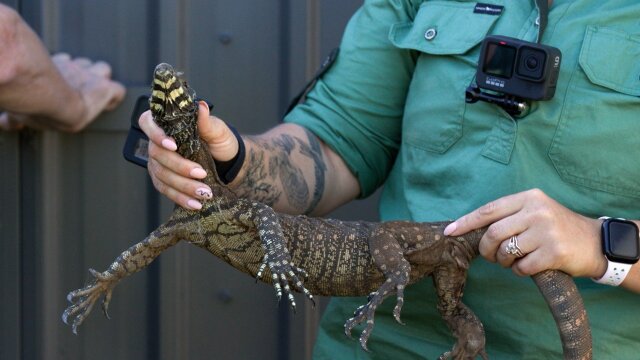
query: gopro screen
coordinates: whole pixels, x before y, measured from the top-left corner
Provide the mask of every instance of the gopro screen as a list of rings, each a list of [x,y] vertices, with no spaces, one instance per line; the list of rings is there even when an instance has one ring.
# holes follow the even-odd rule
[[[489,42],[486,47],[485,62],[483,65],[483,71],[488,74],[504,78],[511,78],[515,61],[516,52],[517,52],[516,48],[499,43]]]

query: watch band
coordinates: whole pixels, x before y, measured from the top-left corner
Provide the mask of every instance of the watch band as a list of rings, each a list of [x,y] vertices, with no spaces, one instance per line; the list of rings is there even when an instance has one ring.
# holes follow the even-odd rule
[[[592,280],[599,284],[603,284],[611,286],[619,286],[623,282],[630,270],[633,264],[627,264],[615,262],[611,261],[607,259],[608,264],[607,269],[604,275],[599,279],[592,278]]]
[[[633,264],[628,264],[616,262],[610,260],[604,256],[607,261],[607,269],[605,273],[600,279],[592,278],[593,281],[597,283],[612,286],[619,286],[623,282],[630,270]],[[601,220],[606,220],[611,217],[603,216],[598,219]],[[620,218],[621,220],[625,219]]]
[[[224,184],[228,184],[232,182],[237,176],[240,171],[245,160],[246,155],[246,151],[244,142],[240,134],[234,127],[227,124],[229,128],[238,141],[238,153],[231,159],[227,161],[214,161],[216,167],[216,171],[220,179]]]

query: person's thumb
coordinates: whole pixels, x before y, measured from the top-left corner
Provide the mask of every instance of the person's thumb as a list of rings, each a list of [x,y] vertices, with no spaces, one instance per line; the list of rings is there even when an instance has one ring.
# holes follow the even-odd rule
[[[237,139],[226,123],[220,119],[214,116],[210,116],[209,108],[205,101],[199,102],[198,119],[198,126],[199,134],[203,141],[207,144],[214,159],[218,161],[227,161],[232,159],[237,154],[239,147]]]

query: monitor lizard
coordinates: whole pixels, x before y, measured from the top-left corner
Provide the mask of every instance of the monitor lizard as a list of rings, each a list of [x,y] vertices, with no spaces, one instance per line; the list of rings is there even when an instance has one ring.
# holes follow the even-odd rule
[[[212,188],[213,196],[199,212],[176,206],[170,218],[143,240],[121,253],[105,272],[89,270],[94,278],[87,286],[70,292],[67,298],[72,303],[61,316],[66,324],[70,321],[74,334],[102,296],[102,308],[105,315],[115,286],[124,278],[144,268],[166,249],[183,240],[202,248],[239,270],[273,285],[278,298],[285,294],[295,312],[296,303],[291,291],[302,292],[313,302],[313,295],[334,296],[368,296],[368,302],[356,309],[354,316],[345,322],[345,333],[349,336],[356,325],[365,324],[358,342],[367,351],[367,342],[373,329],[376,308],[390,295],[395,295],[394,317],[399,323],[405,287],[431,275],[438,295],[437,308],[456,339],[452,350],[441,355],[441,359],[474,359],[479,355],[486,359],[484,330],[479,318],[461,301],[469,263],[479,255],[478,246],[485,229],[476,230],[462,236],[451,237],[442,235],[448,222],[421,223],[406,221],[374,222],[357,221],[353,222],[278,213],[265,204],[238,196],[218,178],[214,161],[198,134],[196,125],[197,105],[194,92],[171,66],[163,63],[154,70],[150,107],[154,120],[167,134],[175,139],[180,154],[201,164],[208,174],[204,181]],[[549,306],[560,333],[565,359],[591,359],[591,332],[582,299],[571,277],[561,271],[549,270],[532,276]]]

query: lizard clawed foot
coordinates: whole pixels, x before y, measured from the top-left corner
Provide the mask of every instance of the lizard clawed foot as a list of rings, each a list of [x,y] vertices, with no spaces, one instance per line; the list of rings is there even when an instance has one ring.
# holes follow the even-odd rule
[[[291,264],[289,260],[275,261],[271,261],[268,255],[265,255],[263,262],[258,271],[256,278],[260,279],[267,266],[268,266],[271,272],[272,281],[278,300],[281,299],[283,292],[288,297],[291,307],[295,314],[296,310],[296,302],[291,290],[290,284],[293,284],[295,290],[304,294],[312,303],[315,308],[315,300],[310,292],[305,288],[301,279],[306,277],[307,273],[302,269]]]
[[[353,317],[347,320],[344,325],[345,329],[345,334],[351,338],[351,332],[354,327],[366,320],[366,327],[362,332],[360,336],[359,341],[361,346],[365,351],[369,351],[367,344],[369,338],[372,331],[374,327],[374,320],[376,305],[372,305],[371,300],[368,304],[360,306],[355,312]]]
[[[116,283],[116,278],[108,272],[100,273],[90,268],[91,273],[95,278],[91,283],[83,288],[72,291],[67,295],[67,300],[72,304],[62,313],[62,319],[65,324],[69,324],[69,318],[73,319],[71,324],[73,333],[77,335],[77,330],[92,310],[95,303],[100,297],[104,295],[104,299],[102,303],[103,314],[109,319],[108,310],[108,306],[111,299],[113,289]]]
[[[361,346],[365,351],[368,351],[367,342],[374,327],[374,320],[375,312],[377,308],[390,293],[396,292],[397,303],[393,311],[394,317],[398,323],[405,325],[400,319],[401,310],[404,303],[404,287],[403,283],[395,285],[392,279],[389,278],[377,291],[370,294],[368,298],[368,303],[359,307],[355,312],[353,317],[349,319],[345,322],[345,334],[351,338],[351,332],[354,327],[366,321],[366,325],[359,339]]]
[[[439,359],[444,360],[448,359],[459,360],[475,359],[479,356],[486,360],[488,357],[485,348],[486,340],[483,325],[474,313],[464,304],[459,300],[450,314],[443,314],[442,316],[456,339],[456,342],[451,350],[442,354]],[[442,274],[438,274],[436,285],[441,280]]]

